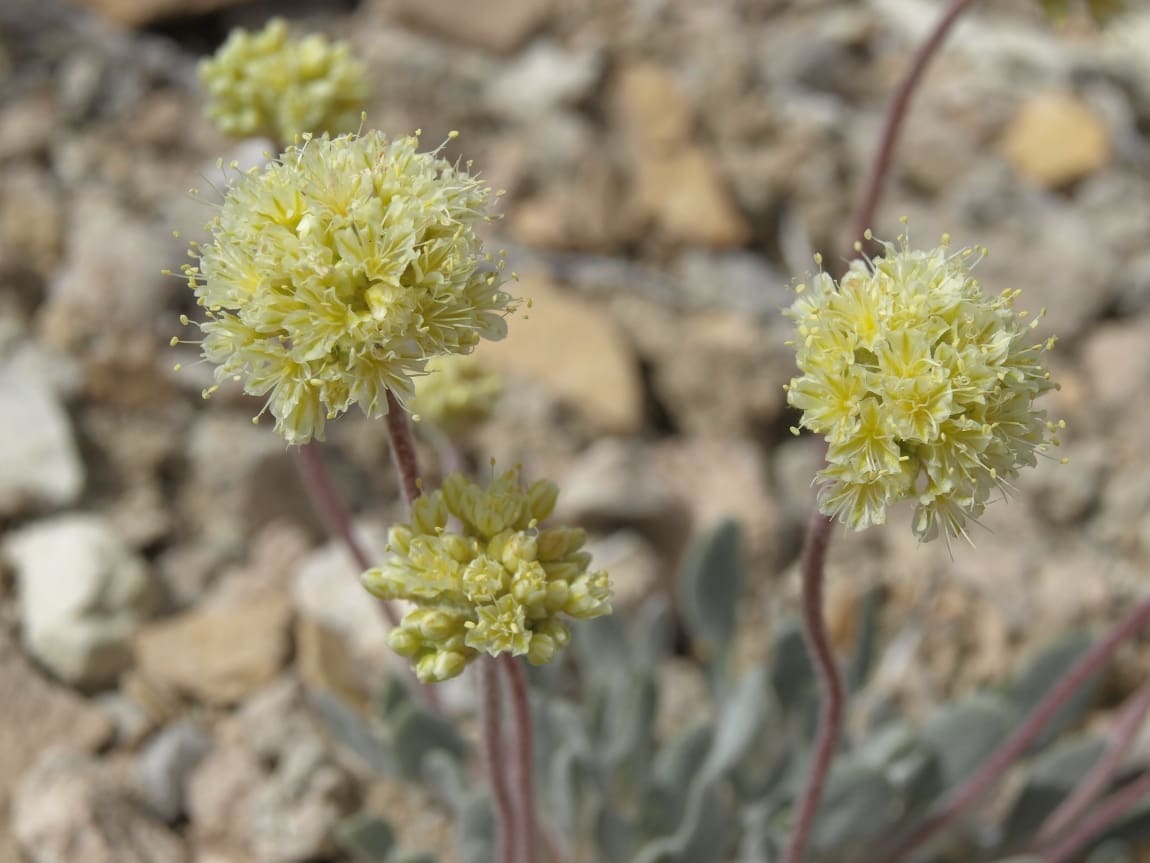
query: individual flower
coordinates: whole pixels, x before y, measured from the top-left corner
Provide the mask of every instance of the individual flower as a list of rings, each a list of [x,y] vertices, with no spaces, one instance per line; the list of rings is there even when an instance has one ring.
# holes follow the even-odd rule
[[[415,380],[415,395],[409,406],[415,416],[433,424],[454,438],[488,419],[503,389],[503,382],[499,375],[485,368],[471,355],[434,357],[426,366],[426,374]]]
[[[393,526],[389,534],[390,558],[381,566],[363,573],[362,582],[373,595],[387,600],[402,599],[415,604],[388,638],[394,651],[411,659],[419,680],[433,682],[455,677],[480,653],[521,655],[534,664],[548,663],[569,640],[569,630],[561,616],[586,619],[610,613],[610,585],[606,571],[589,571],[590,553],[581,550],[587,537],[582,529],[538,526],[553,510],[559,492],[554,483],[542,480],[524,489],[517,469],[507,471],[484,488],[459,473],[448,475],[440,489],[413,502],[410,523]],[[452,516],[460,524],[458,531],[447,527]]]
[[[205,113],[226,134],[238,137],[262,135],[280,142],[292,142],[305,133],[339,133],[357,130],[370,93],[366,68],[352,53],[349,45],[340,41],[330,42],[318,33],[298,40],[291,38],[286,21],[275,17],[258,33],[235,28],[213,57],[202,60],[198,68],[200,80],[210,96]]]
[[[412,396],[412,376],[422,373],[431,356],[469,353],[481,338],[502,339],[512,298],[503,290],[503,262],[485,254],[476,227],[484,220],[491,193],[486,184],[432,152],[417,152],[418,138],[411,136],[390,140],[380,132],[306,139],[276,160],[235,176],[209,229],[210,242],[191,249],[198,262],[183,269],[208,319],[202,325],[202,355],[216,366],[216,380],[241,379],[248,394],[265,397],[277,429],[292,445],[322,437],[325,422],[356,404],[371,418],[386,414],[388,389],[402,402]]]
[[[885,522],[887,505],[909,498],[917,503],[911,527],[921,540],[966,535],[966,520],[977,520],[995,490],[1005,495],[1020,467],[1035,464],[1036,454],[1057,441],[1056,426],[1032,406],[1035,398],[1054,387],[1040,354],[1053,346],[1054,339],[1035,345],[1029,336],[1038,321],[1014,311],[1017,289],[988,297],[970,271],[985,249],[948,250],[949,238],[932,251],[912,250],[903,236],[898,245],[882,242],[884,254],[871,260],[855,260],[837,285],[825,272],[798,288],[798,296],[786,313],[794,322],[797,364],[801,374],[787,385],[788,403],[802,411],[800,426],[826,437],[828,465],[818,473],[820,511],[856,529]]]

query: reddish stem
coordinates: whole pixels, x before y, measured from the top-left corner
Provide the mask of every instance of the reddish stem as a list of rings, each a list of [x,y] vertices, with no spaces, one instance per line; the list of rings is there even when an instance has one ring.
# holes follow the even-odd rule
[[[502,863],[516,863],[516,813],[508,783],[506,758],[502,733],[500,687],[496,659],[483,655],[477,662],[479,677],[481,716],[481,730],[485,764],[493,794],[497,824],[498,860]]]
[[[1110,744],[1106,752],[1074,792],[1066,798],[1044,822],[1036,837],[1035,845],[1039,846],[1050,842],[1085,812],[1110,786],[1121,768],[1126,756],[1142,728],[1144,720],[1150,710],[1150,682],[1142,686],[1125,704],[1110,734]]]
[[[519,832],[517,845],[522,863],[537,863],[537,844],[538,828],[535,806],[533,766],[533,733],[527,680],[521,661],[510,654],[503,654],[498,659],[510,687],[515,747],[514,757],[516,776],[514,788],[517,807],[516,815]]]
[[[351,517],[333,483],[317,443],[313,441],[297,448],[297,464],[313,505],[323,521],[329,534],[341,541],[361,571],[371,568],[373,564],[355,535]],[[383,599],[377,601],[377,605],[389,625],[394,627],[399,625],[399,616],[393,604]]]
[[[982,797],[1010,766],[1026,753],[1048,723],[1089,679],[1095,676],[1123,643],[1150,622],[1150,597],[1147,597],[1101,641],[1082,656],[1032,710],[1024,722],[956,792],[941,810],[895,846],[889,854],[883,856],[884,863],[896,863],[952,822],[964,809]]]
[[[1132,782],[1107,798],[1064,840],[1051,850],[1041,854],[1041,863],[1066,863],[1079,859],[1083,851],[1117,821],[1150,795],[1150,770]]]
[[[809,523],[802,561],[802,612],[807,643],[823,692],[814,757],[783,859],[784,863],[800,863],[804,858],[811,831],[842,729],[845,704],[845,695],[842,681],[826,626],[823,610],[823,587],[825,562],[831,533],[832,520],[815,510]]]
[[[927,68],[957,20],[975,0],[951,0],[926,39],[915,52],[910,66],[898,87],[886,112],[880,143],[868,176],[854,226],[853,237],[861,241],[866,230],[874,227],[873,223],[889,171],[895,147],[912,98]]]
[[[405,499],[409,505],[421,494],[420,474],[414,438],[408,413],[389,389],[387,393],[388,409],[386,419],[391,445],[392,458],[401,483]]]

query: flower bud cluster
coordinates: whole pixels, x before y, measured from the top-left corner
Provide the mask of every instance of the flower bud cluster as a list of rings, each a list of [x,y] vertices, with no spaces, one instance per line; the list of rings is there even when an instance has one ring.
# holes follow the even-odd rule
[[[294,445],[323,436],[324,423],[356,404],[371,418],[386,414],[389,388],[402,403],[412,396],[412,380],[435,355],[469,353],[481,338],[502,339],[511,298],[503,289],[503,264],[485,253],[476,227],[485,220],[491,193],[486,184],[432,152],[417,152],[418,137],[390,139],[378,131],[362,134],[308,139],[267,164],[235,175],[215,219],[208,225],[211,241],[190,251],[199,262],[183,269],[208,319],[201,324],[203,357],[216,365],[216,380],[241,379],[248,394],[267,397],[266,407],[276,419],[276,430]]]
[[[378,598],[407,600],[415,604],[388,638],[394,651],[411,659],[418,678],[427,683],[455,677],[480,653],[521,655],[534,664],[548,663],[571,637],[561,615],[583,620],[609,613],[610,584],[605,571],[589,571],[590,554],[582,550],[586,537],[583,529],[538,527],[554,508],[559,489],[550,481],[540,481],[524,489],[516,469],[505,472],[484,489],[461,474],[448,475],[440,490],[418,498],[412,505],[411,522],[390,528],[388,562],[363,574],[363,585]],[[458,532],[447,528],[452,516],[461,524]]]
[[[828,465],[818,473],[820,511],[858,530],[885,521],[887,505],[907,498],[917,503],[911,527],[922,541],[939,535],[966,536],[965,521],[978,519],[993,492],[1005,494],[1021,466],[1035,465],[1036,454],[1057,443],[1057,427],[1032,405],[1036,397],[1054,387],[1040,357],[1055,341],[1034,344],[1030,333],[1038,321],[1014,310],[1017,289],[987,297],[970,271],[985,249],[948,250],[948,239],[931,251],[911,250],[904,236],[898,245],[884,242],[884,254],[871,260],[856,260],[837,285],[825,272],[798,288],[798,297],[786,313],[794,322],[798,375],[787,387],[788,403],[802,411],[800,426],[826,437]]]
[[[487,421],[503,389],[503,382],[499,375],[485,368],[471,355],[434,357],[426,366],[427,374],[415,379],[415,396],[408,406],[418,419],[430,422],[453,438]]]
[[[304,133],[339,133],[357,130],[370,93],[366,69],[344,42],[329,42],[323,35],[311,35],[299,40],[291,39],[286,21],[275,17],[259,33],[235,29],[214,56],[200,62],[199,75],[210,99],[206,107],[207,116],[226,134],[237,137],[263,135],[280,142],[291,142]]]

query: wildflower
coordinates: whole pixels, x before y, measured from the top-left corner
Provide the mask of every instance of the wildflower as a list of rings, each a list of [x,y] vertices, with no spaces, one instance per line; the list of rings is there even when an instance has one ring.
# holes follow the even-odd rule
[[[418,677],[426,683],[456,677],[479,653],[523,655],[533,664],[547,664],[569,640],[569,630],[560,615],[584,620],[609,613],[610,584],[606,572],[589,572],[590,554],[581,550],[587,536],[580,528],[540,528],[538,524],[552,512],[559,492],[552,482],[540,481],[525,489],[515,468],[495,479],[484,489],[460,474],[449,474],[440,490],[418,498],[412,505],[411,522],[391,527],[389,539],[390,560],[361,576],[366,589],[379,598],[408,600],[416,605],[389,636],[389,643],[396,652],[411,659]],[[448,532],[447,523],[452,516],[462,525],[459,532]]]
[[[341,41],[331,42],[318,33],[299,40],[291,39],[286,21],[275,17],[259,33],[235,29],[214,56],[199,63],[199,76],[210,97],[205,114],[225,133],[237,137],[264,135],[280,142],[293,142],[304,133],[339,133],[352,131],[359,127],[370,90],[365,66],[351,54],[350,46]]]
[[[482,423],[490,416],[495,403],[502,393],[503,383],[497,374],[486,369],[470,355],[436,357],[429,361],[426,368],[427,374],[415,380],[415,396],[409,406],[415,415],[434,424],[450,436],[456,436]]]
[[[917,502],[911,527],[921,540],[966,535],[965,521],[978,519],[995,489],[1006,494],[1020,467],[1034,464],[1058,428],[1032,407],[1035,398],[1055,386],[1039,357],[1055,340],[1035,345],[1027,337],[1038,321],[1013,310],[1018,290],[987,297],[970,269],[986,250],[948,251],[948,237],[932,251],[911,250],[904,236],[898,245],[883,242],[884,254],[869,261],[855,261],[837,286],[825,272],[798,288],[798,296],[786,313],[795,322],[797,363],[801,374],[787,385],[788,403],[804,412],[799,425],[824,436],[828,444],[826,467],[818,473],[820,511],[856,529],[885,522],[887,505],[907,498]]]
[[[266,407],[276,419],[276,430],[294,445],[323,436],[324,423],[356,404],[371,418],[386,414],[388,389],[402,402],[412,396],[412,376],[421,373],[432,355],[469,353],[481,338],[502,339],[511,297],[501,289],[503,264],[485,253],[475,227],[483,220],[491,192],[484,183],[431,152],[417,153],[418,137],[408,136],[389,141],[382,133],[306,139],[274,161],[235,176],[210,226],[210,243],[191,248],[198,262],[183,269],[208,317],[202,325],[202,355],[217,366],[216,380],[242,379],[246,393],[267,397]]]

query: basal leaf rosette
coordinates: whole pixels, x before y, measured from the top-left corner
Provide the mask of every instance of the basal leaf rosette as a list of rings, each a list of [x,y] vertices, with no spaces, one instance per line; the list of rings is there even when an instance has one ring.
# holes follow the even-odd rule
[[[214,56],[201,61],[197,71],[209,98],[204,113],[226,134],[238,137],[262,135],[280,142],[292,142],[305,133],[344,133],[358,129],[371,91],[365,65],[355,57],[348,44],[316,34],[293,40],[283,18],[273,18],[262,30],[255,32],[235,28]]]
[[[418,137],[408,136],[390,140],[382,132],[317,138],[289,148],[278,159],[234,176],[216,216],[209,225],[210,241],[191,250],[198,262],[183,269],[208,319],[200,325],[203,356],[216,366],[216,380],[239,379],[248,394],[265,397],[278,431],[293,445],[323,437],[324,423],[357,404],[369,418],[386,414],[388,389],[403,403],[413,394],[412,375],[421,374],[431,356],[469,353],[481,339],[502,339],[512,299],[503,289],[503,262],[486,253],[475,228],[486,219],[491,193],[487,184],[432,152],[417,152]]]
[[[1033,405],[1036,398],[1054,386],[1040,356],[1055,340],[1034,344],[1032,332],[1038,321],[1013,307],[1020,292],[1012,289],[988,297],[970,271],[986,250],[974,248],[951,251],[946,236],[940,246],[929,251],[913,250],[902,237],[898,244],[884,243],[882,256],[853,262],[838,284],[825,272],[796,289],[799,295],[786,313],[794,322],[797,366],[801,374],[787,385],[788,403],[803,412],[799,425],[827,439],[827,466],[818,473],[820,511],[856,529],[884,523],[888,505],[909,498],[917,503],[911,527],[919,538],[966,536],[966,521],[979,519],[993,493],[1007,494],[1021,466],[1034,466],[1037,454],[1057,442],[1056,427]]]
[[[363,573],[362,582],[378,598],[407,600],[415,605],[388,637],[392,649],[411,660],[418,678],[426,683],[445,680],[460,674],[468,663],[482,653],[523,656],[534,665],[548,663],[571,637],[563,617],[587,619],[610,613],[610,583],[605,571],[590,571],[591,554],[581,549],[587,537],[582,529],[538,526],[553,510],[559,492],[554,483],[542,480],[524,489],[517,469],[507,471],[484,488],[459,473],[448,475],[441,489],[414,501],[409,523],[393,526],[389,534],[390,558],[381,566]],[[447,527],[452,516],[459,524],[458,531]]]

